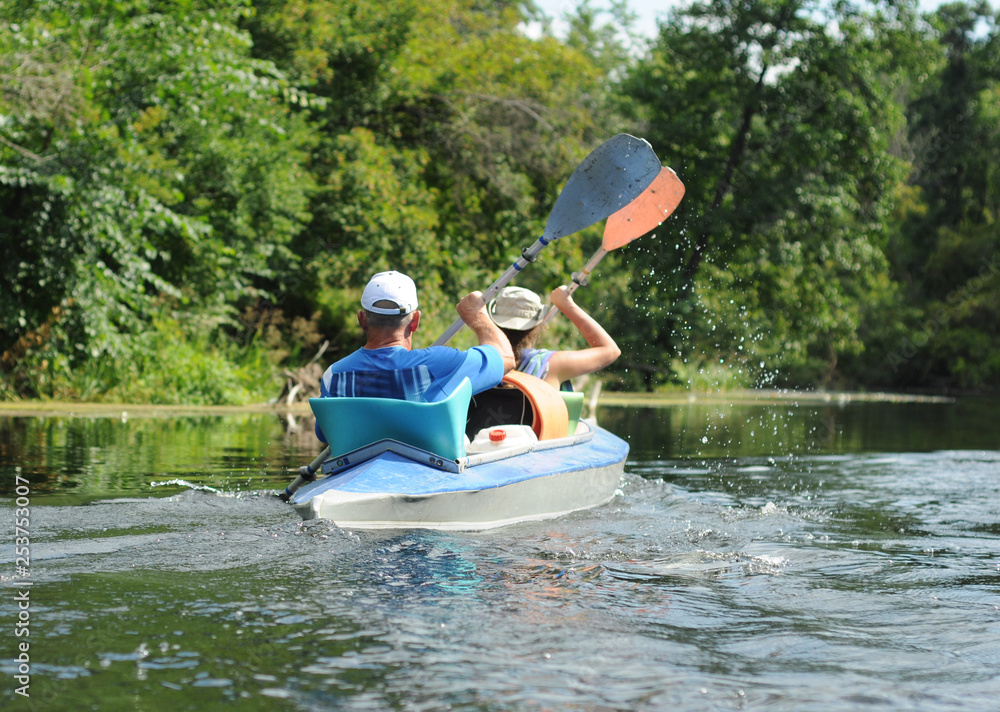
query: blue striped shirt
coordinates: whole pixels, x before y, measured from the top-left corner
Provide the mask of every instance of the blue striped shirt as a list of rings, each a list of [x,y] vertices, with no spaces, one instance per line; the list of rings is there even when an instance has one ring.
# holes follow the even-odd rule
[[[359,349],[331,365],[324,374],[320,386],[320,397],[370,397],[393,398],[422,402],[435,402],[446,399],[465,377],[469,378],[474,394],[499,385],[504,375],[503,358],[494,346],[476,346],[465,351],[443,346],[409,350],[401,346],[378,349]],[[317,424],[316,433],[321,441],[327,442]]]

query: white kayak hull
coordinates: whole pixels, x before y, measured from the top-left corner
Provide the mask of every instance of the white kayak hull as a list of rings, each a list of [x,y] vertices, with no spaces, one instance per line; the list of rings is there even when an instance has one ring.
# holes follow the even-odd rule
[[[594,425],[583,425],[575,436],[513,449],[510,454],[474,455],[457,464],[460,471],[450,471],[426,464],[405,449],[387,450],[300,489],[290,501],[303,519],[323,518],[347,529],[423,528],[442,530],[485,530],[519,522],[548,519],[605,504],[613,498],[618,488],[628,453],[628,445],[618,437]]]

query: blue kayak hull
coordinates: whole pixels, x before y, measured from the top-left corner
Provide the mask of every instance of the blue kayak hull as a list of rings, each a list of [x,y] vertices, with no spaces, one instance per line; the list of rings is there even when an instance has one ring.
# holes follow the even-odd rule
[[[593,424],[580,436],[542,443],[531,450],[476,464],[476,457],[469,457],[469,466],[457,472],[445,471],[394,451],[384,452],[298,490],[291,502],[303,519],[324,518],[344,528],[367,529],[394,528],[420,528],[458,530],[482,530],[519,522],[551,518],[608,503],[617,490],[629,449],[627,442]]]

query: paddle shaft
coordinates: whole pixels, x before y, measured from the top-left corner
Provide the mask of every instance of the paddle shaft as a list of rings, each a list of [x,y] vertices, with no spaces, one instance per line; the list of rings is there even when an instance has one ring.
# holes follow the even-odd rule
[[[573,272],[571,279],[571,284],[567,287],[567,291],[570,296],[580,287],[586,285],[589,277],[591,273],[596,266],[609,252],[602,247],[589,259],[580,272]],[[552,305],[548,310],[542,322],[542,326],[550,321],[559,310],[556,306]]]
[[[554,240],[546,240],[543,234],[531,247],[523,249],[521,256],[491,285],[483,293],[484,300],[488,302],[522,270],[537,258],[538,253]],[[449,327],[438,339],[433,342],[432,346],[440,346],[446,344],[464,325],[464,321],[460,318],[455,321]]]
[[[282,500],[286,502],[293,496],[295,492],[305,484],[316,480],[316,473],[324,461],[330,456],[330,449],[328,445],[310,464],[299,468],[299,473],[295,479],[287,486],[283,493],[279,495]]]
[[[610,216],[607,221],[601,248],[588,261],[580,271],[572,274],[572,282],[566,289],[571,296],[578,287],[586,285],[590,275],[596,266],[609,252],[626,244],[655,228],[674,212],[684,194],[684,185],[670,167],[662,167],[658,175],[645,191],[625,207]],[[546,313],[542,324],[548,323],[558,310],[553,304]]]
[[[545,247],[564,236],[578,232],[608,217],[633,201],[657,179],[662,171],[659,160],[646,141],[627,134],[618,134],[594,149],[570,176],[556,200],[541,237],[531,246],[522,250],[522,254],[483,294],[485,300],[489,301],[538,255]],[[431,346],[445,345],[464,325],[463,319],[457,319]]]

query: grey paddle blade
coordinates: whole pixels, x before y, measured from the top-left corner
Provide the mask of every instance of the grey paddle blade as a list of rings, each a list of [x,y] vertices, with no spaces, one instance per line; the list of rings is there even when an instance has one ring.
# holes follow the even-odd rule
[[[661,165],[649,143],[642,139],[626,134],[618,134],[593,150],[571,175],[557,199],[546,224],[542,239],[550,241],[575,233],[608,217],[638,197],[660,173]]]

